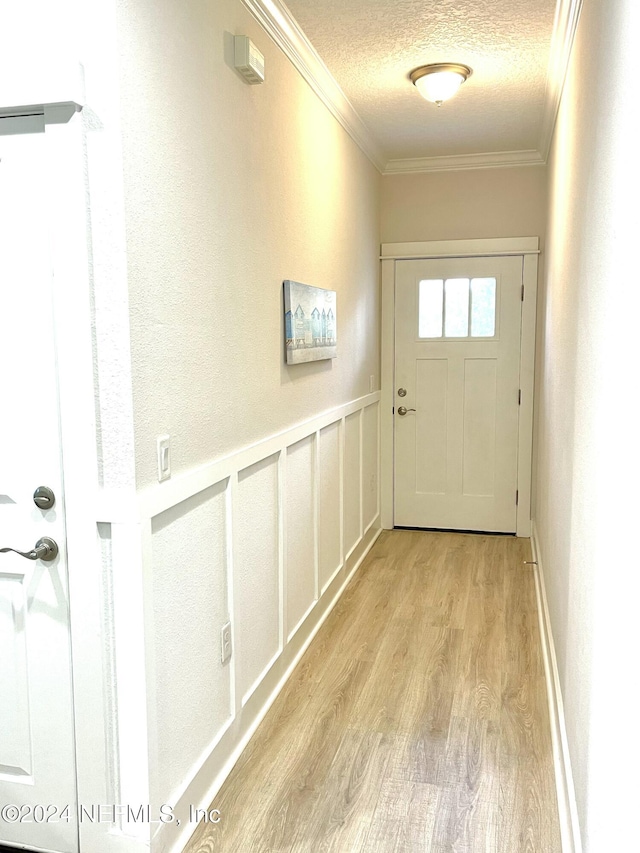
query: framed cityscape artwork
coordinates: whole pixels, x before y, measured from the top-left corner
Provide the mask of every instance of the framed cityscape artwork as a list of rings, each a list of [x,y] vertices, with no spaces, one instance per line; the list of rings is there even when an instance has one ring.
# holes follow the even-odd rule
[[[285,334],[286,360],[289,365],[312,361],[335,358],[337,353],[336,292],[303,284],[295,281],[285,280],[284,286]]]

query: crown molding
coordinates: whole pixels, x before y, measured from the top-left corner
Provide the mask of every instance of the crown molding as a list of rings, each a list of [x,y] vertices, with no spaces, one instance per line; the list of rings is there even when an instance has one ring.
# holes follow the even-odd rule
[[[316,94],[365,154],[382,174],[395,174],[537,165],[546,164],[548,156],[583,0],[558,0],[555,14],[547,76],[540,144],[536,150],[479,153],[475,154],[386,160],[380,147],[282,0],[242,0],[243,4],[292,63]]]
[[[370,132],[284,3],[279,0],[242,0],[244,5],[288,58],[320,99],[379,171],[383,171],[385,160],[382,151],[372,137]]]
[[[547,75],[543,116],[539,147],[542,157],[547,161],[561,99],[582,5],[582,0],[558,0],[556,8]]]
[[[389,160],[383,170],[383,175],[390,174],[414,173],[489,168],[494,168],[544,164],[545,160],[537,150],[524,150],[522,151],[492,152],[472,154]]]

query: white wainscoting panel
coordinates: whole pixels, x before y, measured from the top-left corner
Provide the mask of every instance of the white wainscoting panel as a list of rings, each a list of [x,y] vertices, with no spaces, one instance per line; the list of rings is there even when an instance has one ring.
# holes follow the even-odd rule
[[[153,595],[154,642],[156,662],[155,693],[161,700],[156,710],[157,738],[157,768],[152,777],[152,800],[154,794],[161,800],[171,794],[171,790],[153,790],[154,781],[184,777],[201,755],[203,734],[209,742],[228,724],[232,712],[229,667],[221,663],[220,628],[228,620],[226,566],[226,481],[222,481],[154,518],[152,523]]]
[[[349,555],[360,539],[362,534],[362,516],[361,509],[362,505],[361,458],[361,412],[356,412],[345,418],[344,479],[344,547],[346,555]]]
[[[373,404],[362,410],[362,439],[363,443],[362,460],[363,469],[362,474],[363,526],[365,530],[371,525],[379,513],[379,458],[378,404]]]
[[[180,853],[195,826],[189,819],[189,807],[207,807],[299,660],[379,534],[379,391],[338,407],[237,452],[133,495],[104,492],[98,498],[103,557],[112,559],[113,589],[105,589],[105,606],[121,618],[105,618],[114,625],[112,662],[114,718],[145,711],[139,696],[131,708],[132,674],[145,671],[138,657],[130,667],[127,645],[133,627],[139,655],[141,619],[145,624],[146,701],[149,717],[151,802],[170,804],[181,822],[153,826],[154,853]],[[134,776],[126,761],[132,735],[123,719],[114,728],[111,790],[115,793],[133,790]],[[228,618],[232,623],[233,655],[222,665],[220,630]],[[129,603],[131,577],[144,589],[145,601]],[[110,533],[129,546],[111,549]],[[118,576],[130,579],[128,584],[114,582]]]
[[[316,577],[317,573],[316,558],[315,487],[315,454],[316,434],[289,447],[286,453],[286,492],[285,511],[286,570],[285,574],[286,594],[286,623],[288,640],[293,635],[316,600]]]
[[[280,610],[281,588],[280,582],[278,456],[274,455],[243,470],[238,477],[238,492],[234,507],[234,560],[233,565],[237,683],[240,702],[244,705],[272,662],[280,651]]]
[[[319,516],[318,526],[319,564],[319,584],[322,594],[342,565],[342,529],[341,444],[341,422],[338,421],[319,431],[319,457],[318,488]]]
[[[105,792],[109,802],[120,803],[118,726],[117,711],[118,699],[116,654],[115,643],[113,569],[112,525],[99,522],[97,527],[101,582],[101,605],[100,610],[102,619],[100,632],[103,658],[103,697],[105,704],[105,731],[106,755]]]

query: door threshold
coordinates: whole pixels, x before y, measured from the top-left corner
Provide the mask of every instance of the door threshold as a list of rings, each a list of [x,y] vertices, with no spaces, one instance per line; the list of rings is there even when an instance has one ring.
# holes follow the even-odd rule
[[[434,532],[453,533],[477,535],[502,536],[516,537],[516,532],[501,532],[480,530],[460,529],[428,527],[404,526],[394,525],[393,529],[404,530],[412,530],[428,532]]]

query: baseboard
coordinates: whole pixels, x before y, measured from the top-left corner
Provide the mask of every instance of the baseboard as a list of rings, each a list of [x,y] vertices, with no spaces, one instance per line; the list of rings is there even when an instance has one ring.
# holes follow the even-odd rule
[[[560,826],[562,853],[582,853],[582,847],[565,722],[562,695],[543,572],[540,557],[536,526],[533,522],[531,541],[534,564],[534,573],[538,611],[550,720],[554,766]]]
[[[190,808],[207,810],[261,722],[288,680],[299,661],[340,598],[382,531],[374,523],[367,530],[308,615],[247,702],[213,745],[200,764],[197,771],[175,805],[175,814],[180,815],[190,814]],[[197,825],[183,820],[178,828],[175,823],[164,825],[152,841],[153,853],[182,853]],[[379,516],[375,521],[379,524]]]

